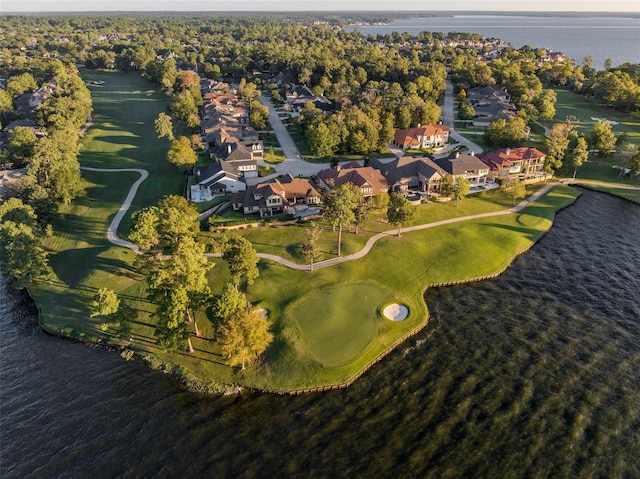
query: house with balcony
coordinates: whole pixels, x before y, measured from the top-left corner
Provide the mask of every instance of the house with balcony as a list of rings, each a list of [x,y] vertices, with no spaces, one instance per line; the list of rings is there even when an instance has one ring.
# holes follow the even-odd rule
[[[509,184],[517,179],[523,181],[530,181],[541,180],[546,177],[544,166],[546,154],[535,148],[522,147],[518,148],[503,148],[483,155],[482,160],[490,167],[490,176],[503,181]]]
[[[240,211],[244,214],[258,214],[262,217],[269,217],[277,215],[290,214],[298,217],[321,212],[317,207],[321,200],[320,194],[308,180],[303,178],[296,178],[288,174],[264,183],[258,184],[236,194],[231,201],[232,206],[235,211]]]
[[[417,127],[404,130],[397,130],[394,136],[394,145],[404,150],[409,149],[416,149],[437,148],[445,146],[448,141],[450,129],[446,126],[440,124],[434,125],[435,124],[421,125],[419,123]]]
[[[435,164],[444,170],[448,176],[451,176],[454,180],[459,177],[469,180],[472,186],[478,186],[483,185],[487,182],[490,168],[486,163],[481,160],[472,152],[469,154],[461,154],[457,152],[447,157],[441,158],[434,160]]]

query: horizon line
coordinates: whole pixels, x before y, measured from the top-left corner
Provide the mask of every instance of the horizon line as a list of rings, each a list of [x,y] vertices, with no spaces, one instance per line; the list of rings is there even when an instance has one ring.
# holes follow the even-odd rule
[[[97,14],[142,13],[173,13],[177,14],[184,13],[207,13],[226,14],[235,13],[252,14],[275,13],[281,14],[292,13],[323,13],[327,14],[336,13],[344,14],[349,13],[390,13],[420,13],[430,16],[431,14],[454,13],[495,14],[509,14],[513,13],[526,14],[577,14],[581,15],[602,14],[631,14],[640,17],[640,11],[619,10],[595,11],[569,10],[432,10],[423,10],[419,9],[401,10],[361,9],[349,9],[341,10],[337,9],[317,10],[308,9],[302,10],[293,10],[287,9],[277,10],[263,10],[259,9],[245,10],[202,10],[197,9],[193,10],[56,10],[44,12],[36,11],[24,11],[12,10],[0,12],[0,16],[7,14],[25,14],[43,16],[54,14],[84,14],[88,13]]]

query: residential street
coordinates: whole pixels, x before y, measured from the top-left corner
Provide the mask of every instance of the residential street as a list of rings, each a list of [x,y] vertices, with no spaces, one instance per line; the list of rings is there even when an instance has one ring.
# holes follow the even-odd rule
[[[317,172],[328,167],[328,164],[313,163],[303,160],[290,134],[279,117],[277,112],[270,100],[263,96],[259,96],[260,103],[269,108],[269,121],[276,136],[282,148],[286,160],[279,164],[270,166],[275,168],[276,172],[280,175],[289,173],[293,176],[301,176],[308,177],[317,174]],[[266,178],[260,178],[261,182]]]
[[[455,130],[454,111],[454,88],[452,82],[446,81],[445,100],[442,110],[443,116],[443,123],[450,128],[450,138],[463,145],[469,150],[473,151],[477,154],[481,154],[483,152],[483,148],[469,140]]]

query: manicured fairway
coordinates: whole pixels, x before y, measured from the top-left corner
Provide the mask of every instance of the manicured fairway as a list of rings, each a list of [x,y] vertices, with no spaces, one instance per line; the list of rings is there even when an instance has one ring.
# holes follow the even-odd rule
[[[596,121],[591,118],[595,118],[606,119],[618,123],[612,127],[612,131],[618,136],[625,132],[628,136],[628,142],[640,145],[640,118],[634,118],[630,115],[615,111],[606,107],[590,101],[581,96],[562,89],[554,89],[557,95],[555,122],[564,122],[568,116],[574,116],[578,119],[577,129],[579,133],[589,135]]]
[[[377,323],[380,319],[377,310],[390,295],[383,287],[369,283],[357,283],[348,285],[324,289],[314,292],[296,307],[292,309],[291,314],[298,326],[300,335],[310,354],[325,366],[342,366],[354,360],[374,338],[377,332]]]

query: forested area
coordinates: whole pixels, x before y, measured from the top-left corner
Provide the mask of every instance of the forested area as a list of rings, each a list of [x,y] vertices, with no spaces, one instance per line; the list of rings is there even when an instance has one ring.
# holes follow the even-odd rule
[[[1,51],[3,75],[16,76],[28,68],[29,58],[55,57],[65,61],[82,63],[89,68],[138,71],[173,96],[172,111],[175,118],[195,128],[201,97],[186,69],[210,77],[238,82],[243,78],[264,91],[272,91],[274,100],[282,99],[286,84],[305,84],[331,101],[336,114],[327,117],[309,106],[304,113],[302,126],[311,148],[317,156],[330,156],[336,153],[369,153],[383,150],[391,139],[394,129],[435,122],[440,119],[439,100],[448,77],[459,91],[478,86],[493,85],[508,90],[519,115],[524,121],[553,119],[555,96],[549,88],[560,86],[591,97],[618,110],[637,114],[640,109],[640,66],[629,64],[596,72],[589,57],[576,64],[566,57],[550,58],[545,50],[526,46],[517,50],[476,34],[423,32],[416,36],[408,34],[364,35],[342,29],[337,21],[315,25],[311,19],[184,17],[6,17],[1,20],[5,36],[5,46]]]

